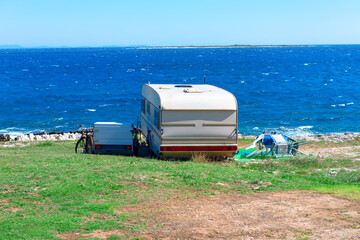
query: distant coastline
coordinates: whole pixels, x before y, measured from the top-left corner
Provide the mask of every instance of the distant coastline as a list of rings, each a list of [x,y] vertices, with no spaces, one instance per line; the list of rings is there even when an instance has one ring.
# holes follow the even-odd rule
[[[279,48],[298,47],[302,48],[303,47],[318,47],[341,46],[360,46],[360,44],[310,44],[288,45],[284,44],[272,45],[246,45],[242,44],[226,45],[199,45],[177,46],[159,46],[137,45],[130,45],[124,46],[116,45],[94,46],[45,46],[47,45],[40,46],[36,46],[26,47],[19,45],[14,44],[10,45],[0,45],[0,49],[66,49],[89,48],[112,48],[135,49],[193,49],[216,48]]]
[[[68,46],[42,46],[24,47],[20,45],[0,45],[0,49],[46,49],[57,48],[55,49],[62,48],[124,48],[145,49],[188,49],[195,48],[193,49],[200,48],[253,48],[266,47],[270,48],[281,47],[313,47],[318,45],[240,45],[234,44],[236,45],[209,45],[197,46],[193,45],[185,46],[151,46],[141,45],[119,46],[114,45],[108,46],[97,46],[99,47],[83,46],[74,47]]]
[[[157,46],[141,47],[137,47],[137,49],[190,49],[195,48],[193,49],[202,48],[253,48],[266,47],[270,48],[274,47],[314,47],[314,45],[211,45],[209,46]]]

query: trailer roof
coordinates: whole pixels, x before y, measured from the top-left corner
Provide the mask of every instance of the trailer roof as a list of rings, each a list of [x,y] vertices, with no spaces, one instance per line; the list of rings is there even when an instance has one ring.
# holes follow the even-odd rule
[[[172,84],[145,84],[142,88],[142,95],[157,106],[161,106],[162,109],[167,110],[237,110],[237,101],[233,94],[216,86],[204,84],[199,85],[195,84],[188,85],[180,84],[176,85]]]

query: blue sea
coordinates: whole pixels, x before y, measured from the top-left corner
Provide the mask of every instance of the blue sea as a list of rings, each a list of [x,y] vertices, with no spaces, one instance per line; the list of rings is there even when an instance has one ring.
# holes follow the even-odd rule
[[[91,126],[95,121],[113,121],[125,123],[136,123],[140,111],[141,85],[147,83],[173,83],[202,84],[206,74],[206,83],[218,86],[231,92],[237,97],[239,112],[239,133],[244,134],[257,134],[264,128],[273,128],[290,135],[301,135],[352,132],[360,132],[360,45],[341,45],[337,46],[289,47],[218,48],[163,49],[110,48],[70,48],[48,49],[0,49],[0,133],[9,133],[13,136],[22,133],[78,130],[77,125]]]

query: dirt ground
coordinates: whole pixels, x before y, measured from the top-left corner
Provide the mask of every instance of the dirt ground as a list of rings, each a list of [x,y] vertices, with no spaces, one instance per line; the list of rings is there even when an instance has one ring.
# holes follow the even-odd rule
[[[360,160],[360,146],[346,146],[326,147],[317,147],[316,145],[310,144],[309,145],[305,145],[300,147],[300,150],[306,154],[312,154],[321,158],[330,158],[337,159],[341,158],[345,159]]]
[[[63,239],[86,238],[94,237],[107,238],[113,235],[123,236],[130,235],[145,239],[360,239],[360,205],[358,201],[345,199],[328,194],[321,194],[313,191],[296,190],[298,191],[269,192],[246,194],[221,194],[186,200],[172,200],[164,202],[150,203],[132,208],[118,209],[118,213],[142,213],[136,218],[137,223],[142,222],[146,223],[146,230],[131,232],[126,232],[122,230],[103,231],[99,230],[86,234],[67,234],[57,235]]]

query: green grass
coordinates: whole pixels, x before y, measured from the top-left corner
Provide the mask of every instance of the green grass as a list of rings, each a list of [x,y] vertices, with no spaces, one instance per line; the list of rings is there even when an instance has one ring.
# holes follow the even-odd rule
[[[125,214],[119,211],[120,207],[133,206],[150,201],[165,201],[175,197],[180,199],[225,193],[259,191],[295,189],[319,189],[324,192],[328,192],[359,199],[360,177],[359,172],[348,172],[340,169],[336,175],[329,174],[330,169],[346,167],[356,169],[360,168],[360,161],[342,160],[295,159],[284,161],[263,161],[259,163],[224,162],[199,163],[191,161],[167,161],[130,157],[106,155],[74,154],[74,142],[40,142],[25,147],[7,148],[0,148],[0,239],[56,239],[56,233],[84,233],[99,229],[109,230],[114,229],[122,229],[134,232],[146,228],[146,223],[133,221],[137,213]],[[272,185],[263,185],[268,181]]]
[[[318,188],[319,192],[325,193],[329,193],[334,194],[339,196],[348,198],[353,199],[360,200],[360,186],[358,185],[347,186],[339,185],[341,186],[326,187],[322,187]]]

